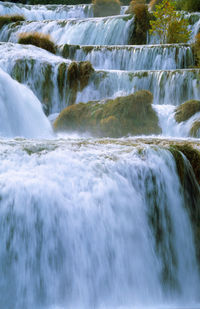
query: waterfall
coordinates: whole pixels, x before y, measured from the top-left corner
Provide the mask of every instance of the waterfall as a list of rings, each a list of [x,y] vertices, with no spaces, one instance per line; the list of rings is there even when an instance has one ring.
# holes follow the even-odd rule
[[[122,306],[128,308],[149,305],[156,307],[163,303],[171,305],[195,304],[199,297],[199,281],[192,230],[188,212],[184,206],[184,199],[181,193],[181,187],[172,155],[168,151],[144,147],[142,151],[131,146],[123,146],[113,147],[112,142],[105,147],[97,142],[87,144],[84,140],[80,150],[79,146],[81,141],[35,143],[34,148],[31,142],[15,142],[15,153],[7,142],[1,144],[1,173],[0,180],[1,202],[0,215],[1,219],[0,232],[1,236],[0,259],[0,285],[1,289],[0,304],[1,308],[50,308],[54,305],[63,308],[110,308]],[[2,155],[6,152],[7,156]]]
[[[80,93],[78,93],[77,102],[86,102],[92,100],[101,100],[108,97],[112,97],[113,98],[122,95],[126,95],[141,89],[146,89],[152,92],[154,96],[154,103],[157,104],[178,105],[190,99],[198,99],[200,96],[200,88],[198,87],[199,69],[185,69],[186,70],[152,71],[137,71],[133,72],[121,71],[97,71],[89,85]]]
[[[43,113],[40,103],[31,91],[26,87],[13,80],[10,76],[1,70],[0,71],[0,113],[1,117],[0,126],[0,137],[14,137],[19,136],[28,138],[45,137],[50,137],[52,134],[50,124],[47,119]]]
[[[41,32],[46,34],[50,34],[52,38],[56,44],[73,44],[98,45],[128,44],[130,33],[133,26],[133,18],[129,15],[122,16],[118,16],[97,18],[61,20],[49,21],[22,22],[19,24],[10,24],[3,27],[0,31],[0,41],[4,41],[17,42],[18,40],[19,33],[24,32]]]
[[[128,45],[118,46],[88,46],[70,45],[68,46],[64,45],[59,48],[61,53],[65,58],[65,51],[67,51],[66,57],[76,61],[90,61],[95,69],[118,70],[125,70],[129,71],[138,70],[160,70],[181,69],[190,67],[194,66],[194,61],[193,56],[192,49],[190,45],[178,44],[172,44],[170,45],[152,45],[132,46]]]

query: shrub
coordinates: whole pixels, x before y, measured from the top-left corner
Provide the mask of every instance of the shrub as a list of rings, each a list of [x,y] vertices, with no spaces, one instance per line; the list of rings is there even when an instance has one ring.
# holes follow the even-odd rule
[[[157,5],[162,4],[160,3],[164,0],[151,0],[149,4],[149,7],[151,11],[154,11],[156,6]]]
[[[54,43],[51,39],[50,35],[42,34],[44,33],[32,32],[28,32],[26,33],[21,33],[19,36],[19,38],[18,43],[23,44],[29,44],[34,45],[38,47],[42,48],[54,54],[56,53],[56,48]]]
[[[195,42],[193,46],[193,48],[195,59],[195,65],[200,68],[200,33],[198,33],[195,38]]]
[[[186,102],[177,107],[175,113],[175,120],[179,123],[187,120],[191,117],[196,113],[200,111],[200,101],[194,100],[190,100]]]
[[[128,13],[136,15],[135,16],[134,23],[134,27],[131,39],[130,40],[130,44],[134,44],[138,45],[147,43],[146,42],[147,32],[148,31],[150,27],[150,22],[149,24],[150,19],[150,15],[148,11],[148,7],[145,3],[145,0],[135,0],[131,1],[128,11]]]
[[[151,20],[150,23],[151,26],[150,33],[154,35],[158,35],[161,43],[185,43],[189,40],[191,32],[191,31],[188,30],[188,25],[189,25],[188,21],[182,18],[181,14],[175,11],[175,4],[176,3],[171,0],[163,0],[160,4],[156,6],[156,10],[153,13],[155,20]]]
[[[119,97],[113,100],[108,100],[103,104],[100,102],[92,102],[75,104],[68,107],[62,111],[54,123],[54,127],[56,131],[74,131],[89,132],[96,136],[120,137],[129,134],[135,135],[148,134],[157,134],[161,131],[158,125],[158,118],[156,113],[151,106],[153,98],[152,94],[148,91],[142,90],[128,96],[123,97]]]
[[[5,25],[11,23],[25,21],[25,20],[24,16],[20,15],[3,15],[1,16],[0,17],[0,29]]]
[[[120,13],[121,4],[119,0],[94,0],[92,1],[93,5],[93,12],[95,17],[102,17],[106,16],[119,15]]]

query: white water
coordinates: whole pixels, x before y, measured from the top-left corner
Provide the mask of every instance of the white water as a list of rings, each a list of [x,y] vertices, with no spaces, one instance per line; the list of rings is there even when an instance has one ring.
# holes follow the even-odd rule
[[[82,18],[86,18],[93,17],[93,9],[91,4],[69,5],[27,5],[16,3],[4,2],[0,1],[0,15],[13,15],[17,14],[22,15],[26,18],[26,20],[32,21],[47,20],[53,20],[75,18],[77,19]],[[121,15],[125,15],[125,11],[129,8],[126,6],[121,6]]]
[[[52,134],[51,126],[44,114],[42,110],[41,104],[31,91],[29,89],[13,80],[12,80],[10,76],[1,70],[0,71],[0,137],[14,137],[18,136],[30,138],[43,137],[50,137]]]
[[[184,308],[198,308],[200,303],[199,291],[200,287],[199,271],[194,240],[193,228],[187,207],[187,199],[192,210],[199,207],[200,196],[199,189],[188,161],[184,158],[185,170],[185,183],[190,182],[192,188],[182,187],[172,154],[160,145],[172,145],[175,140],[164,140],[164,136],[187,137],[193,121],[199,118],[199,112],[186,122],[178,125],[174,119],[174,107],[189,99],[200,99],[199,70],[180,70],[192,61],[190,49],[185,46],[143,47],[112,46],[118,44],[127,44],[132,20],[126,21],[121,17],[83,19],[83,6],[64,7],[60,6],[24,6],[9,4],[13,11],[26,12],[28,19],[45,20],[51,12],[54,19],[61,18],[60,14],[72,14],[76,20],[35,22],[4,27],[0,34],[2,40],[16,42],[19,31],[41,31],[51,34],[56,43],[85,44],[110,44],[114,60],[108,47],[94,47],[88,55],[99,69],[92,76],[87,87],[77,95],[77,102],[112,97],[131,93],[138,89],[151,90],[154,96],[154,108],[157,112],[162,130],[162,136],[156,140],[150,137],[142,139],[125,138],[113,140],[63,136],[54,140],[49,122],[42,112],[41,104],[29,89],[13,80],[0,69],[0,176],[0,309],[93,309]],[[69,96],[66,73],[62,95],[58,89],[58,68],[61,63],[67,64],[71,61],[31,46],[23,46],[11,43],[0,43],[0,67],[31,88],[51,114],[58,112],[65,106]],[[194,147],[200,149],[199,141],[195,140]],[[0,3],[0,8],[6,9],[6,3]],[[18,135],[20,139],[7,139]],[[54,114],[49,116],[50,121],[55,118]],[[161,146],[145,146],[146,143]]]
[[[101,100],[109,97],[114,98],[121,95],[126,95],[141,89],[146,89],[152,92],[154,96],[154,104],[163,104],[178,105],[190,99],[196,98],[196,99],[200,98],[200,89],[198,86],[199,69],[193,69],[191,70],[182,70],[160,71],[137,71],[133,72],[121,71],[97,71],[90,83],[81,93],[78,93],[77,102],[86,102],[92,100]]]
[[[138,70],[161,70],[179,69],[186,68],[194,66],[194,62],[192,50],[189,45],[174,44],[170,45],[150,45],[132,46],[128,45],[124,46],[90,46],[88,50],[88,46],[69,46],[69,58],[76,61],[90,61],[95,69],[118,70],[125,70],[129,71]],[[60,48],[62,53],[63,48],[65,48],[65,45]]]
[[[1,267],[0,285],[1,289],[0,306],[4,308],[49,308],[53,305],[63,308],[101,308],[151,306],[157,306],[164,303],[169,306],[173,303],[179,306],[198,302],[199,281],[190,222],[181,194],[179,181],[171,154],[167,151],[144,148],[141,155],[131,145],[131,139],[128,146],[110,141],[106,146],[93,140],[67,140],[47,142],[15,142],[11,144],[1,141],[0,154],[0,180],[1,202],[0,214],[1,220],[0,231],[1,235],[0,262]],[[159,222],[150,223],[158,210]],[[157,240],[158,227],[163,236],[161,241]],[[167,271],[168,276],[163,282],[163,276]]]
[[[3,27],[0,32],[0,41],[18,42],[19,33],[24,32],[41,32],[46,34],[50,34],[55,43],[60,45],[63,44],[71,44],[100,45],[127,44],[128,42],[131,29],[131,25],[133,24],[133,19],[130,19],[129,15],[123,16],[118,16],[98,18],[78,19],[74,19],[54,21],[24,22],[17,26],[13,26],[13,24],[8,25]]]

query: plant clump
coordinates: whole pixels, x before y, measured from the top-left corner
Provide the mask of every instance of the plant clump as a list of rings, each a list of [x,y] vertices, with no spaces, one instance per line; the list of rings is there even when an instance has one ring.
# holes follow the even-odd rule
[[[66,62],[65,64],[64,62],[60,64],[58,68],[58,72],[57,79],[58,87],[61,98],[63,98],[63,91],[65,83],[65,77],[67,69],[67,67]]]
[[[82,61],[78,63],[76,62],[71,62],[71,63],[68,68],[67,75],[67,80],[69,84],[69,88],[70,88],[72,92],[71,95],[70,104],[72,104],[74,103],[76,99],[76,95],[78,90],[82,90],[88,85],[89,79],[94,70],[91,63],[88,61]]]
[[[154,21],[153,18],[150,22],[151,27],[150,32],[150,34],[159,36],[160,42],[162,44],[169,43],[167,44],[176,43],[186,43],[190,39],[191,31],[187,30],[189,25],[188,20],[184,19],[181,14],[175,10],[175,2],[172,0],[163,0],[161,3],[155,6],[155,10],[153,13]]]
[[[34,32],[27,32],[25,33],[20,33],[18,41],[18,43],[23,44],[29,44],[34,45],[38,47],[42,48],[54,54],[56,53],[56,47],[50,36],[42,33]]]
[[[68,107],[62,111],[54,123],[54,127],[56,131],[68,131],[89,132],[95,136],[114,137],[121,137],[129,134],[133,135],[150,134],[157,134],[161,133],[158,123],[158,118],[156,113],[152,108],[153,95],[149,91],[141,90],[128,96],[120,97],[113,100],[108,100],[103,103],[101,102],[92,102],[75,104]]]
[[[200,11],[200,1],[198,0],[177,0],[176,3],[176,5],[177,9],[191,12],[196,12]]]
[[[119,15],[120,13],[121,4],[119,0],[94,0],[92,1],[93,7],[93,11],[94,17],[103,17],[108,16]]]
[[[196,122],[195,120],[190,130],[190,136],[192,137],[199,138],[200,136],[200,120],[196,120]]]
[[[177,107],[175,113],[175,121],[179,123],[187,120],[195,114],[200,111],[200,101],[196,100],[190,100],[186,102]]]
[[[0,18],[0,29],[5,25],[12,23],[25,21],[25,17],[21,15],[1,15]]]
[[[193,50],[195,59],[195,64],[199,69],[200,67],[200,33],[198,33],[195,37],[195,41],[193,46]]]
[[[135,17],[134,22],[134,26],[132,36],[130,40],[131,40],[131,44],[141,45],[142,44],[146,44],[147,33],[150,27],[150,15],[148,11],[148,7],[145,1],[146,0],[133,0],[131,2],[127,13],[133,14]]]

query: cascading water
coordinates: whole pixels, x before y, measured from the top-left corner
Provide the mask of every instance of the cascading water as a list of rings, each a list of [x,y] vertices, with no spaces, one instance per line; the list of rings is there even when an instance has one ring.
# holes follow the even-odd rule
[[[1,70],[0,71],[0,113],[1,117],[0,126],[0,137],[13,137],[20,136],[30,138],[43,137],[50,137],[52,134],[50,124],[43,113],[42,108],[40,103],[34,95],[29,89],[13,80],[10,76]]]
[[[175,108],[186,100],[200,98],[199,69],[187,69],[195,63],[190,45],[127,46],[134,20],[128,15],[123,15],[127,8],[123,7],[120,16],[101,18],[87,18],[92,16],[90,5],[65,6],[32,6],[0,2],[0,14],[24,14],[29,21],[5,26],[0,31],[0,54],[0,207],[0,309],[74,309],[151,308],[198,307],[200,302],[199,243],[199,210],[194,220],[193,212],[200,206],[200,190],[195,171],[186,158],[176,147],[191,147],[200,150],[199,140],[189,141],[163,138],[165,136],[187,138],[193,122],[200,119],[199,112],[183,123],[177,124],[174,118]],[[77,93],[76,102],[86,102],[90,100],[102,100],[132,93],[139,89],[150,90],[154,96],[153,108],[158,116],[163,135],[158,138],[153,137],[109,139],[94,139],[86,134],[81,137],[77,135],[53,135],[51,127],[41,108],[53,119],[52,113],[60,112],[68,103],[70,90],[67,75],[68,66],[73,59],[82,61],[90,60],[97,70],[93,72],[86,87]],[[37,31],[51,34],[56,44],[84,44],[81,46],[58,46],[58,56],[36,47],[16,44],[18,34],[25,31]],[[67,59],[63,58],[64,50],[68,52]],[[73,17],[67,20],[58,19]],[[19,84],[15,79],[26,86]]]
[[[107,149],[97,142],[88,144],[83,140],[81,149],[77,152],[80,142],[73,141],[66,143],[61,142],[35,143],[34,148],[30,142],[15,142],[15,152],[6,142],[1,145],[1,174],[0,178],[1,202],[0,214],[1,218],[0,232],[2,241],[0,252],[1,275],[0,280],[1,291],[0,306],[8,308],[49,308],[52,304],[59,305],[63,308],[105,308],[123,306],[128,307],[150,305],[156,306],[164,302],[179,305],[198,301],[199,280],[191,224],[180,192],[180,185],[172,155],[168,151],[144,148],[141,155],[130,146],[107,144]]]
[[[19,33],[24,32],[41,32],[47,34],[51,34],[51,36],[56,43],[57,44],[76,44],[95,45],[99,44],[104,45],[108,45],[119,44],[123,45],[128,43],[130,32],[133,26],[133,19],[129,14],[124,16],[117,16],[97,18],[60,20],[52,21],[24,22],[15,26],[14,28],[12,24],[3,27],[0,33],[0,41],[8,42],[17,42],[18,40]]]
[[[194,66],[194,59],[191,46],[189,45],[172,44],[170,45],[150,45],[132,46],[128,45],[126,46],[115,46],[80,46],[68,45],[70,46],[63,45],[60,49],[63,56],[71,59],[77,61],[90,61],[95,69],[118,70],[125,70],[129,71],[138,70],[160,70],[181,69],[190,67]]]

